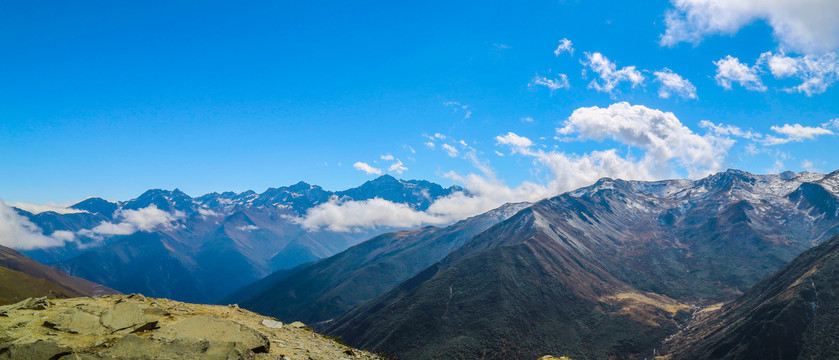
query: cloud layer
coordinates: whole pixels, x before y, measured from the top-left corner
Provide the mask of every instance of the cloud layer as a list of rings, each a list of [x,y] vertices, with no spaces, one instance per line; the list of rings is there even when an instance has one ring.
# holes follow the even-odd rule
[[[186,216],[181,212],[170,213],[158,208],[153,204],[148,207],[136,210],[119,210],[113,217],[120,220],[118,223],[108,222],[103,222],[92,229],[79,231],[79,235],[95,238],[101,238],[102,236],[121,235],[129,235],[138,231],[149,232],[159,229],[172,230],[178,227],[177,221]]]
[[[28,250],[38,248],[44,248],[60,246],[66,242],[75,240],[75,236],[72,232],[66,231],[55,231],[49,236],[44,235],[42,229],[25,217],[21,215],[4,201],[0,199],[0,245],[20,250]]]

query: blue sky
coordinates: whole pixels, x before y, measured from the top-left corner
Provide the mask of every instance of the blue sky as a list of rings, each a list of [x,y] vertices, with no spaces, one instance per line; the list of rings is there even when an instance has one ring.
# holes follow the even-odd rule
[[[95,195],[117,200],[132,199],[147,188],[179,188],[193,196],[215,191],[263,190],[302,181],[342,190],[381,174],[508,191],[511,198],[524,193],[546,195],[583,185],[600,176],[637,178],[694,177],[731,167],[758,173],[811,170],[826,172],[838,169],[839,106],[837,48],[839,7],[830,0],[809,0],[797,6],[792,1],[765,6],[756,0],[743,1],[740,8],[702,8],[697,0],[661,1],[400,2],[252,2],[232,5],[225,2],[87,2],[77,3],[21,2],[0,4],[0,199],[10,202],[68,202]],[[664,99],[657,73],[676,80]],[[571,41],[570,50],[554,53],[563,38]],[[611,64],[615,71],[602,76]]]

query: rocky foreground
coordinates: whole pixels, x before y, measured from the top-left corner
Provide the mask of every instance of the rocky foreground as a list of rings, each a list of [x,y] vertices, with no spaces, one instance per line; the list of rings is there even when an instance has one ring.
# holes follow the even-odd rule
[[[273,319],[233,306],[202,305],[185,303],[164,299],[147,298],[141,295],[111,295],[92,298],[48,299],[44,298],[28,299],[18,303],[0,307],[0,359],[51,359],[58,360],[119,359],[253,359],[277,360],[380,359],[375,355],[349,347],[316,333],[301,323],[283,324]]]

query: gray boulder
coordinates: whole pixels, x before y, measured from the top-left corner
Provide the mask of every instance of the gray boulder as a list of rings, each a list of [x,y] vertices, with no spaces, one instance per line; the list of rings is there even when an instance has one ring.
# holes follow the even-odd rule
[[[160,339],[168,339],[173,340],[178,339],[211,340],[222,342],[227,342],[239,344],[245,348],[257,353],[267,353],[270,347],[270,342],[267,337],[251,328],[229,320],[223,320],[218,318],[214,315],[198,315],[164,327],[154,332],[153,337]]]

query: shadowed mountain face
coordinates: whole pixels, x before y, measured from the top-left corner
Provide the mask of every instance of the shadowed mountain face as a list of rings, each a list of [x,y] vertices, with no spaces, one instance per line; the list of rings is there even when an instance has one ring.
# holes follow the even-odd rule
[[[119,293],[110,288],[73,276],[55,268],[43,265],[10,248],[0,246],[0,305],[12,303],[31,297],[40,297],[45,296],[58,297],[96,296]]]
[[[345,233],[305,229],[296,220],[309,210],[332,199],[336,201],[365,200],[376,197],[406,204],[415,209],[425,209],[433,200],[462,190],[456,187],[444,188],[425,181],[406,181],[383,175],[357,188],[339,192],[328,191],[302,182],[288,187],[272,188],[260,194],[250,191],[239,193],[215,193],[193,198],[178,190],[150,190],[130,201],[112,202],[97,198],[88,199],[71,207],[80,213],[60,214],[49,212],[35,214],[19,211],[42,229],[47,236],[58,230],[74,232],[77,240],[60,247],[28,250],[24,253],[39,261],[52,264],[73,274],[124,291],[194,302],[215,302],[234,291],[271,273],[330,256],[387,229],[377,229]]]
[[[780,268],[799,253],[839,232],[837,199],[839,174],[788,174],[761,176],[730,170],[698,181],[683,180],[643,182],[603,179],[592,186],[541,201],[470,239],[458,250],[386,293],[353,309],[324,327],[328,333],[344,338],[350,344],[368,349],[392,351],[408,359],[459,358],[533,358],[549,353],[568,355],[574,358],[641,358],[653,355],[653,349],[688,317],[689,305],[731,300],[761,279]]]
[[[839,311],[839,235],[825,243],[803,253],[781,270],[757,284],[735,301],[724,306],[719,310],[700,313],[687,329],[670,339],[666,344],[671,359],[767,359],[839,359],[839,348],[835,343],[839,328],[836,316]]]
[[[445,228],[427,227],[421,229],[388,233],[373,238],[331,257],[294,271],[292,275],[272,276],[260,281],[225,299],[222,303],[238,303],[242,307],[287,321],[299,320],[311,324],[332,319],[364,301],[374,298],[404,281],[461,246],[472,237],[529,205],[524,203],[506,205],[492,211],[459,222]]]

